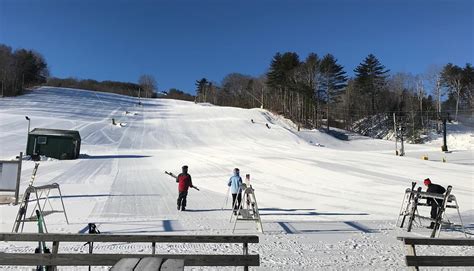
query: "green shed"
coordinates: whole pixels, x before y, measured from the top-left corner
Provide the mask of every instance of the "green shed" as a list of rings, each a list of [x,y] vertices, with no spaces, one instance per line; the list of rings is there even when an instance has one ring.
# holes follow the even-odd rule
[[[81,138],[78,131],[70,130],[44,129],[45,128],[35,128],[28,134],[27,147],[26,153],[29,155],[42,155],[58,159],[74,159],[78,158],[80,153]]]

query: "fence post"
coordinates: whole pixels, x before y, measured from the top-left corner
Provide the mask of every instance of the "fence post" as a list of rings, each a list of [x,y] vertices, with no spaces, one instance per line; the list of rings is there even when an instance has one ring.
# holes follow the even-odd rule
[[[17,180],[15,192],[15,205],[17,205],[19,201],[19,193],[21,177],[22,160],[22,156],[23,154],[24,153],[20,152],[17,176]]]
[[[248,255],[248,243],[243,243],[243,255]],[[249,270],[249,266],[247,265],[244,266],[244,271],[248,271]]]

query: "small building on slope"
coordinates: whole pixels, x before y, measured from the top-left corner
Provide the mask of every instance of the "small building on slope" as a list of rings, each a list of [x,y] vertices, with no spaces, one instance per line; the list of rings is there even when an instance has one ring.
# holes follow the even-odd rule
[[[80,152],[81,138],[79,132],[74,130],[62,130],[52,129],[36,128],[29,132],[28,135],[26,154],[33,156],[43,155],[45,156],[62,160],[67,159],[78,159]]]

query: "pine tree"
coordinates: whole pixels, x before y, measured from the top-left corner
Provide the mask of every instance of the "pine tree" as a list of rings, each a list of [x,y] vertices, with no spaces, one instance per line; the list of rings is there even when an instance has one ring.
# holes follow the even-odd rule
[[[358,65],[354,71],[356,74],[355,83],[356,81],[356,88],[363,93],[368,95],[370,99],[371,109],[371,113],[374,114],[376,113],[376,109],[377,99],[386,84],[387,73],[389,72],[379,61],[373,54],[369,54],[361,64]]]
[[[332,54],[326,54],[321,61],[321,82],[320,86],[326,102],[327,112],[327,131],[329,131],[330,123],[329,109],[331,103],[336,103],[340,101],[340,97],[344,89],[347,85],[347,80],[346,73],[341,65],[337,64],[337,60]]]
[[[209,81],[205,78],[200,79],[202,80],[197,80],[195,84],[197,88],[196,91],[196,97],[199,102],[206,102],[206,97],[208,85]]]
[[[286,52],[283,54],[278,53],[273,57],[269,71],[267,74],[267,84],[270,88],[278,91],[280,97],[277,101],[277,104],[282,105],[284,114],[288,116],[287,114],[291,111],[290,96],[290,92],[296,90],[295,82],[293,77],[295,69],[300,65],[299,57],[296,53],[292,52]]]

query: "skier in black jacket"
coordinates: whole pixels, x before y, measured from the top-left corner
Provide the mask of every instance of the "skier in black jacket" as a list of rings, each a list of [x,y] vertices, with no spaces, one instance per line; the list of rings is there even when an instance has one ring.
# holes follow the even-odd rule
[[[431,207],[431,211],[430,215],[431,219],[436,219],[438,212],[439,208],[443,205],[443,200],[441,199],[436,199],[428,197],[427,200],[427,204],[432,206]],[[439,194],[443,194],[447,191],[446,190],[445,188],[437,184],[432,183],[430,179],[428,178],[424,180],[424,185],[428,187],[426,192]],[[435,224],[436,223],[432,222],[428,228],[434,228]]]

